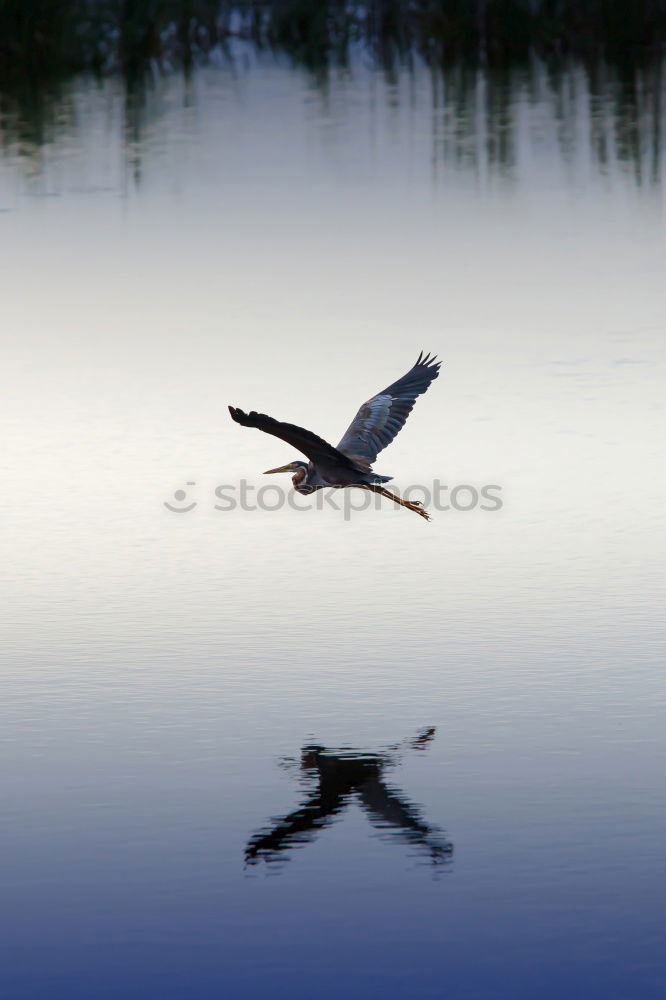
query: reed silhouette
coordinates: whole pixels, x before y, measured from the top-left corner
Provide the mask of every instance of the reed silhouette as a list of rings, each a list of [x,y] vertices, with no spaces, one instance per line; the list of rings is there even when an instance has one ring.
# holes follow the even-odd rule
[[[287,55],[294,66],[305,68],[323,91],[335,66],[353,68],[354,60],[371,58],[391,85],[400,69],[411,74],[417,62],[429,68],[436,111],[452,115],[456,125],[443,136],[433,135],[435,158],[472,166],[481,155],[490,170],[511,170],[515,159],[514,114],[517,93],[539,94],[544,75],[548,82],[547,98],[559,105],[566,131],[581,110],[589,120],[589,144],[598,167],[603,171],[612,157],[631,166],[638,184],[661,182],[665,99],[663,66],[666,37],[666,0],[361,0],[356,4],[339,0],[68,0],[1,0],[0,5],[0,143],[30,156],[56,137],[75,116],[72,88],[80,75],[121,79],[126,96],[128,142],[138,149],[156,77],[179,70],[188,75],[211,56],[234,65],[240,44],[263,54]],[[575,91],[588,106],[567,109],[567,99]]]
[[[288,815],[273,820],[250,838],[245,851],[246,863],[252,865],[263,861],[270,864],[288,859],[293,849],[311,842],[338,818],[352,802],[356,801],[366,813],[372,825],[383,833],[425,853],[436,866],[451,859],[453,847],[438,829],[424,820],[418,807],[408,801],[399,790],[386,783],[383,772],[398,765],[405,749],[422,750],[434,739],[436,729],[430,728],[403,742],[374,753],[345,749],[327,749],[318,745],[306,745],[301,752],[300,762],[286,761],[287,766],[295,765],[308,785],[312,786],[306,798]]]
[[[608,60],[635,60],[641,53],[655,51],[666,39],[666,0],[364,0],[235,0],[40,0],[4,0],[0,5],[0,75],[16,72],[38,78],[56,74],[116,70],[135,71],[163,58],[185,65],[231,37],[250,39],[258,45],[279,47],[307,65],[344,60],[351,45],[363,43],[384,60],[396,53],[415,49],[430,61],[463,57],[504,64],[528,57],[532,50],[547,55],[602,53]]]

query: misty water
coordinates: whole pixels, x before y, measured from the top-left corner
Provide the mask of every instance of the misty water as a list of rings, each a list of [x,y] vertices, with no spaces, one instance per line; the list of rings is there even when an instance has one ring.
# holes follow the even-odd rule
[[[5,437],[3,543],[3,929],[2,995],[13,1000],[438,998],[457,1000],[649,1000],[663,996],[664,806],[664,295],[663,83],[628,100],[612,75],[592,81],[574,65],[555,78],[542,67],[503,75],[434,73],[419,64],[385,73],[363,58],[322,78],[249,50],[183,77],[166,74],[128,95],[119,82],[75,81],[31,116],[13,102],[4,103],[0,171]],[[281,441],[231,423],[227,403],[302,424],[336,444],[361,402],[405,373],[423,347],[443,359],[441,373],[376,467],[401,489],[428,490],[431,524],[388,502],[360,511],[362,494],[300,511],[286,501],[289,479],[261,473],[299,457]],[[502,502],[482,506],[487,486]]]

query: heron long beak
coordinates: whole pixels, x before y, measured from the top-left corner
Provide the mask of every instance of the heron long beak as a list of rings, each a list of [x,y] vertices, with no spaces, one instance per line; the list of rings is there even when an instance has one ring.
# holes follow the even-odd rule
[[[264,474],[270,474],[290,472],[294,470],[293,462],[289,464],[275,469],[267,470]]]

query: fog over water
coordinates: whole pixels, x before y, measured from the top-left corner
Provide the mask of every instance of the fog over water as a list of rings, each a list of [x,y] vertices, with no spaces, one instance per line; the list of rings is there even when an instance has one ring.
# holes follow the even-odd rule
[[[6,102],[0,168],[5,436],[3,715],[5,820],[0,835],[6,916],[1,992],[12,1000],[182,998],[388,998],[651,1000],[663,996],[664,772],[664,220],[661,79],[646,79],[629,105],[611,71],[594,83],[573,63],[556,79],[540,64],[504,76],[398,68],[388,75],[362,58],[322,78],[240,47],[234,57],[128,94],[118,82],[76,79],[33,114]],[[300,457],[278,440],[231,423],[226,404],[259,410],[338,441],[361,402],[408,371],[422,348],[440,356],[443,370],[376,467],[400,489],[495,485],[501,509],[434,509],[430,524],[388,503],[355,512],[344,507],[253,509],[258,489],[290,482],[261,472]]]

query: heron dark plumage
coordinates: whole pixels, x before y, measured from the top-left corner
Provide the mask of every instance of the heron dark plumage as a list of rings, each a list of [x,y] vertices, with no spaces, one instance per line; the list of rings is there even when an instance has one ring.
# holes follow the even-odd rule
[[[378,454],[394,439],[404,425],[418,396],[424,393],[438,376],[441,363],[432,355],[421,352],[414,366],[403,377],[363,403],[336,448],[312,432],[293,424],[278,421],[267,415],[252,411],[248,414],[238,408],[228,406],[232,419],[243,426],[254,427],[281,439],[294,447],[308,458],[310,462],[294,461],[288,465],[267,471],[271,473],[292,471],[294,488],[299,492],[306,494],[325,487],[342,488],[355,486],[379,493],[429,519],[419,502],[403,500],[383,487],[392,477],[379,475],[371,470]]]

